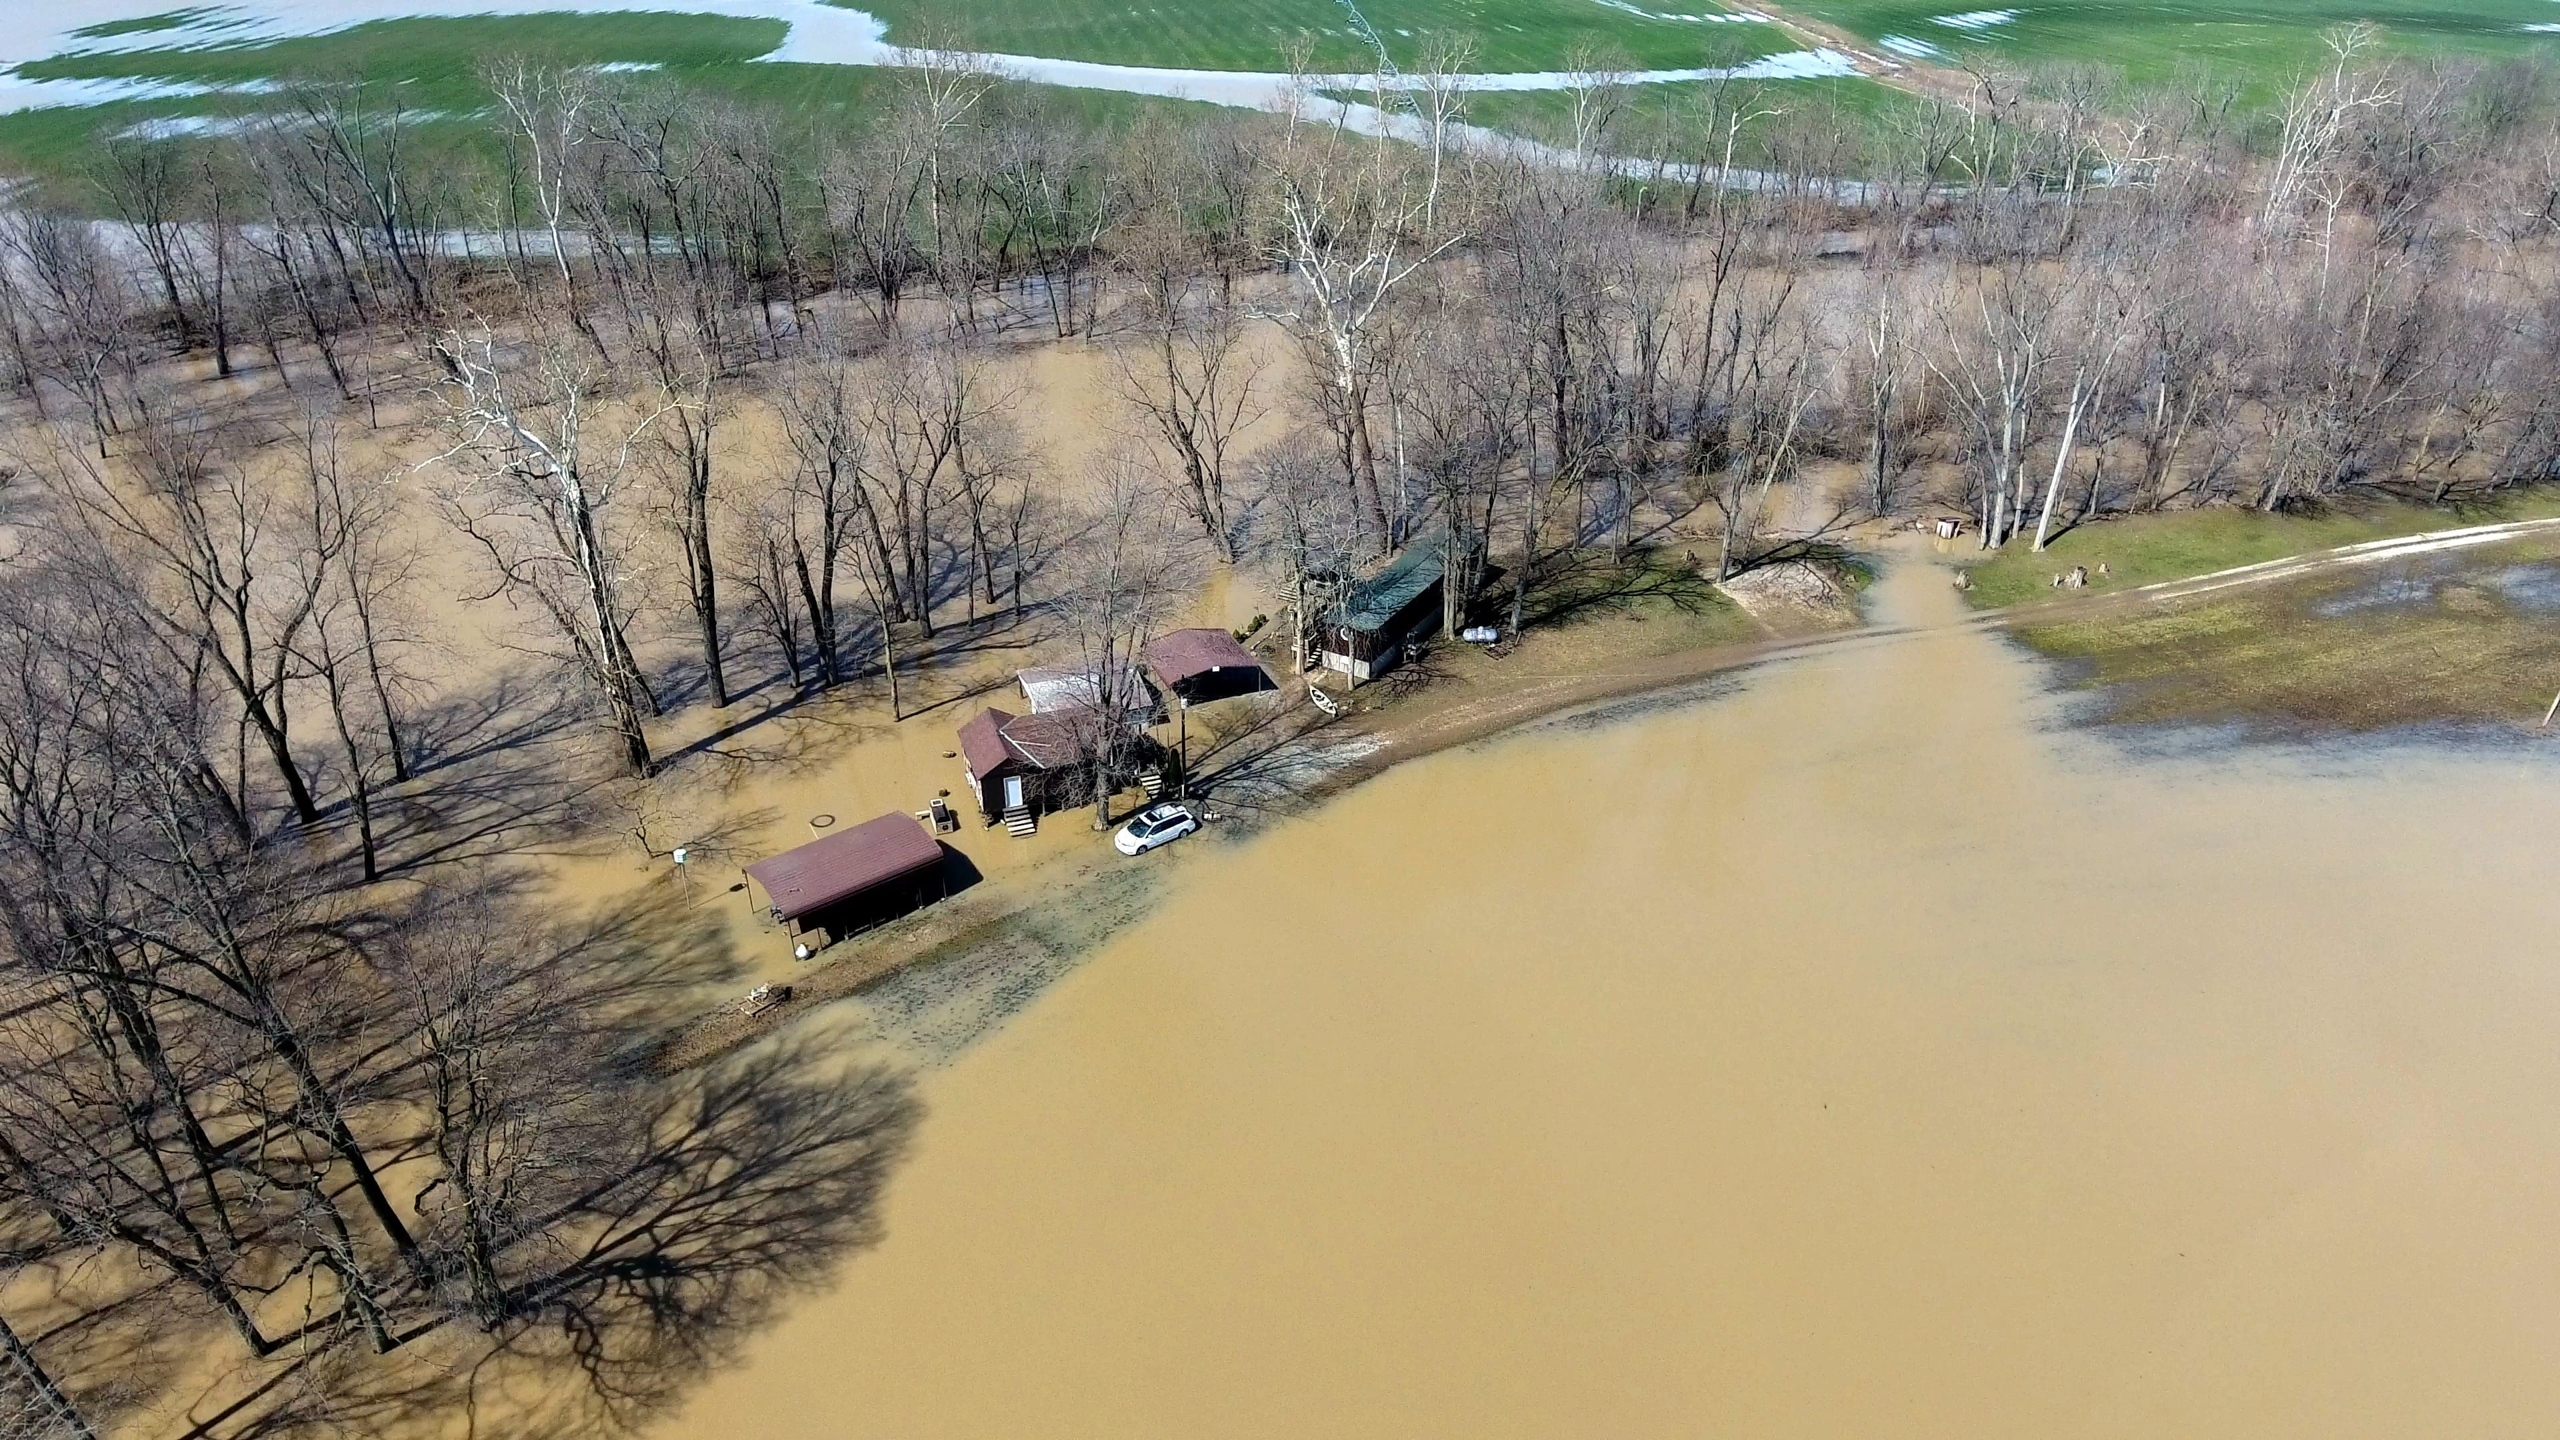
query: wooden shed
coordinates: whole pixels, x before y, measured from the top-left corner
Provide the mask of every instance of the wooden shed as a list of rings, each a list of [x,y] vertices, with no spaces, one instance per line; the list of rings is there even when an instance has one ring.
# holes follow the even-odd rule
[[[773,917],[796,933],[822,932],[826,942],[869,929],[943,898],[947,891],[943,847],[910,815],[892,812],[746,867],[746,875],[765,892]]]
[[[1146,644],[1140,653],[1156,690],[1188,706],[1279,688],[1257,660],[1226,629],[1198,628],[1171,631]]]
[[[1406,647],[1438,626],[1442,604],[1444,557],[1437,539],[1418,542],[1370,575],[1349,584],[1325,618],[1319,642],[1320,663],[1361,683],[1395,667],[1404,657]]]

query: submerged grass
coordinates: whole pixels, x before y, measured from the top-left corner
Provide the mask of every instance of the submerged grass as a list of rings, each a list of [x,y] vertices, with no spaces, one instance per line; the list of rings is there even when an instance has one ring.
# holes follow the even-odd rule
[[[2075,527],[2055,538],[2043,553],[2034,553],[2023,538],[1967,568],[1973,584],[1967,596],[1977,608],[1993,608],[2052,596],[2052,575],[2083,565],[2089,570],[2092,591],[2122,590],[2371,540],[2464,526],[2560,515],[2560,494],[2539,490],[2511,492],[2487,503],[2451,509],[2394,503],[2334,506],[2313,514],[2269,514],[2241,507],[2219,507],[2122,518]]]

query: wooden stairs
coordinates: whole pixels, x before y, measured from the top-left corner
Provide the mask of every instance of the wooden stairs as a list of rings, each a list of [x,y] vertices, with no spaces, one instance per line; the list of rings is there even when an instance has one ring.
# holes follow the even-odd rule
[[[1151,769],[1141,773],[1139,777],[1141,787],[1148,800],[1152,801],[1160,798],[1165,788],[1165,777],[1162,771]]]
[[[1003,822],[1010,835],[1017,838],[1026,837],[1036,832],[1036,820],[1028,808],[1019,806],[1004,811]]]

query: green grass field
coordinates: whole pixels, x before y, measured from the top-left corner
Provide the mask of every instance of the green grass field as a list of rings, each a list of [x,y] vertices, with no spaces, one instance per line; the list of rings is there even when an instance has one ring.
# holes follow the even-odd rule
[[[201,8],[191,8],[125,20],[106,22],[83,27],[73,32],[75,38],[83,40],[102,40],[137,34],[157,33],[180,30],[207,12]]]
[[[1397,64],[1414,64],[1438,36],[1468,40],[1478,69],[1554,71],[1587,54],[1630,68],[1688,68],[1704,64],[1709,49],[1749,56],[1797,47],[1774,25],[1732,21],[1710,0],[1290,0],[1225,0],[1219,4],[1162,4],[1147,0],[870,0],[859,7],[887,22],[892,42],[934,44],[1009,54],[1153,66],[1266,71],[1284,69],[1299,50],[1318,71],[1367,71],[1378,56],[1355,17],[1363,17]],[[383,20],[319,36],[250,44],[206,43],[206,32],[181,29],[196,12],[173,13],[91,28],[81,38],[103,39],[172,31],[170,46],[61,55],[20,68],[27,78],[156,78],[234,82],[315,68],[367,68],[403,50],[418,50],[421,63],[506,48],[553,58],[682,66],[764,55],[782,42],[783,21],[644,12]]]
[[[218,91],[0,114],[0,168],[41,178],[76,167],[81,149],[100,131],[226,115],[260,104],[261,91],[298,76],[358,77],[397,84],[408,108],[464,122],[490,100],[478,74],[489,57],[520,55],[555,64],[648,66],[701,91],[817,116],[864,114],[890,82],[874,68],[755,63],[785,40],[786,21],[647,11],[383,19],[316,36],[247,42],[226,39],[221,5],[202,4],[75,31],[64,52],[17,67],[25,80],[163,82]],[[1376,63],[1372,32],[1398,64],[1412,65],[1438,37],[1465,38],[1480,70],[1689,69],[1802,47],[1773,24],[1716,22],[1713,0],[1211,0],[1174,6],[1150,0],[864,0],[897,41],[931,42],[1020,55],[1203,69],[1278,70],[1298,54],[1320,71],[1362,71]],[[2352,9],[2346,0],[2149,0],[2107,5],[2071,0],[1998,11],[1954,12],[1908,0],[1804,0],[1801,11],[1875,40],[1911,41],[1953,58],[1988,54],[2031,65],[2093,59],[2117,67],[2136,85],[2159,83],[2195,61],[2210,62],[2245,80],[2258,100],[2317,60],[2322,27],[2350,17],[2379,20],[2395,46],[2485,55],[2560,54],[2560,35],[2526,28],[2560,21],[2554,0],[2377,0],[2381,8]],[[1851,135],[1911,102],[1891,87],[1866,80],[1770,82],[1764,93],[1783,114],[1766,132],[1812,123]],[[1619,129],[1629,149],[1686,129],[1675,149],[1698,149],[1696,87],[1674,84],[1634,89]],[[1478,94],[1470,117],[1481,125],[1551,141],[1567,137],[1570,99],[1557,91]],[[1109,114],[1164,103],[1096,92],[1050,90],[1066,108]]]
[[[360,78],[372,84],[397,86],[403,106],[417,116],[445,117],[448,130],[482,129],[474,117],[492,102],[480,73],[495,55],[517,55],[556,64],[659,64],[687,83],[734,91],[809,89],[808,67],[747,65],[779,44],[787,28],[779,22],[668,14],[562,15],[456,19],[415,18],[374,22],[322,36],[249,44],[168,46],[69,54],[21,65],[19,74],[39,80],[137,80],[233,88],[227,93],[161,96],[80,107],[50,107],[0,115],[0,167],[55,183],[76,172],[95,137],[168,122],[216,120],[267,104],[258,88],[303,78]],[[855,97],[879,84],[879,71],[824,68],[828,86]],[[96,32],[129,35],[171,30],[185,13],[94,28]]]
[[[1734,47],[1750,55],[1799,48],[1774,26],[1754,23],[1710,23],[1684,17],[1725,13],[1709,0],[1319,0],[1225,0],[1217,5],[1138,0],[867,0],[861,7],[888,21],[892,40],[943,30],[971,48],[1008,53],[1146,65],[1249,70],[1283,69],[1297,46],[1305,45],[1312,68],[1329,72],[1363,72],[1375,66],[1376,53],[1353,19],[1352,2],[1399,66],[1418,61],[1434,37],[1465,37],[1472,43],[1476,68],[1490,71],[1546,71],[1566,68],[1580,52],[1608,55],[1612,64],[1647,69],[1697,68],[1711,47]]]
[[[2158,84],[2199,61],[2247,81],[2254,91],[2283,86],[2326,58],[2322,31],[2353,20],[2370,20],[2383,27],[2385,44],[2404,50],[2479,55],[2560,54],[2560,35],[2524,28],[2560,21],[2560,7],[2547,0],[2128,0],[2056,0],[2001,9],[1968,10],[1919,0],[1802,0],[1794,9],[1852,31],[1890,50],[1933,49],[1953,60],[1990,57],[2036,66],[2088,61],[2119,68],[2135,84]]]
[[[17,67],[26,80],[133,81],[219,88],[222,93],[164,96],[0,114],[0,167],[41,177],[74,167],[92,137],[147,124],[220,117],[258,106],[264,89],[299,77],[353,78],[395,85],[411,112],[467,118],[491,103],[480,73],[493,57],[521,56],[549,64],[651,66],[677,83],[739,100],[819,116],[863,113],[893,80],[878,68],[759,63],[788,33],[784,21],[639,11],[379,20],[316,36],[239,43],[190,24],[202,11],[184,10],[92,27],[77,38],[120,41],[131,48],[77,49]],[[1035,8],[1006,0],[938,1],[932,11],[885,6],[892,39],[929,40],[1006,53],[1215,69],[1281,69],[1302,44],[1316,67],[1360,72],[1375,64],[1375,51],[1353,31],[1343,0],[1238,0],[1247,16],[1201,8],[1146,10],[1088,0]],[[1479,69],[1554,69],[1586,57],[1621,66],[1686,67],[1742,60],[1789,44],[1774,26],[1651,18],[1693,12],[1665,7],[1647,16],[1610,8],[1606,0],[1368,0],[1366,11],[1400,62],[1413,62],[1434,34],[1469,36]],[[1102,114],[1172,103],[1102,92],[1026,86],[1047,92],[1064,109]],[[1721,13],[1699,0],[1694,13]]]
[[[1848,173],[1861,173],[1874,128],[1888,117],[1920,102],[1907,93],[1862,77],[1739,82],[1725,89],[1723,103],[1746,114],[1769,112],[1745,127],[1736,138],[1735,163],[1749,168],[1765,165],[1773,159],[1775,142],[1833,130],[1847,143]],[[1636,154],[1665,153],[1681,157],[1720,153],[1722,135],[1707,111],[1708,82],[1673,82],[1629,87],[1614,129],[1616,150]],[[1468,98],[1467,120],[1475,124],[1551,144],[1571,143],[1573,96],[1562,91],[1484,92]]]
[[[407,83],[421,106],[474,103],[486,97],[475,76],[488,57],[505,54],[553,64],[655,64],[678,69],[741,63],[771,52],[783,42],[789,27],[781,21],[635,12],[607,14],[547,14],[505,17],[415,18],[375,21],[323,35],[249,44],[203,44],[74,53],[22,64],[17,73],[28,79],[149,79],[213,85],[242,85],[300,75],[352,75]]]
[[[491,153],[486,113],[495,100],[482,77],[491,58],[514,55],[561,65],[644,64],[686,91],[766,110],[820,130],[858,123],[886,106],[898,72],[876,68],[757,61],[782,41],[782,23],[700,15],[624,14],[381,20],[324,36],[248,45],[152,49],[62,57],[21,67],[30,78],[150,80],[236,88],[224,93],[169,96],[0,114],[0,172],[37,177],[77,204],[78,173],[97,137],[170,122],[223,119],[275,102],[263,87],[302,78],[360,78],[371,86],[395,87],[426,143],[464,164]],[[1009,82],[998,88],[1009,101],[1096,122],[1129,118],[1144,109],[1198,109],[1182,101]]]

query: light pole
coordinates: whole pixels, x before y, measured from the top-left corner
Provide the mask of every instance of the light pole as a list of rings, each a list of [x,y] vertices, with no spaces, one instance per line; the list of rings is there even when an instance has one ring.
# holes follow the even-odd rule
[[[689,905],[690,897],[690,882],[689,865],[690,853],[688,847],[678,846],[671,851],[671,858],[681,878],[685,900]]]

